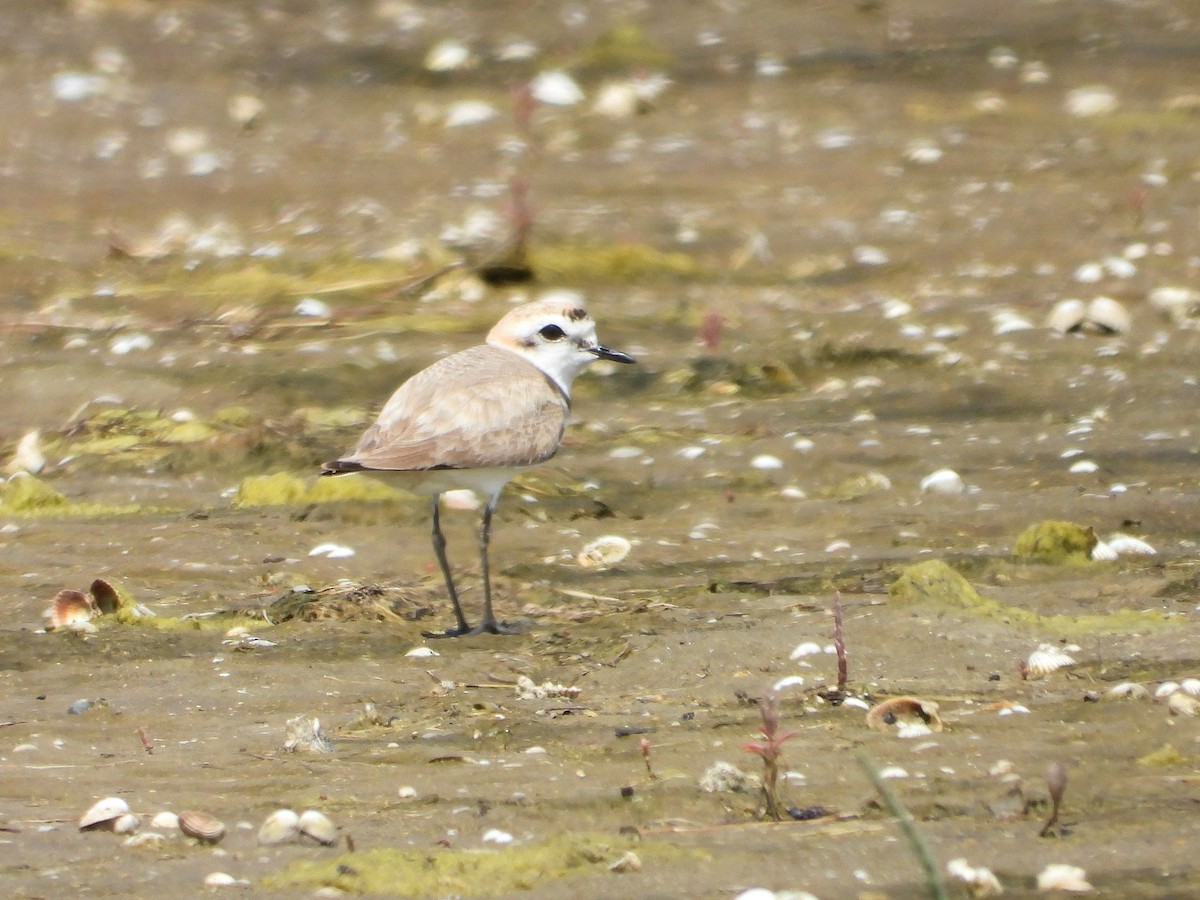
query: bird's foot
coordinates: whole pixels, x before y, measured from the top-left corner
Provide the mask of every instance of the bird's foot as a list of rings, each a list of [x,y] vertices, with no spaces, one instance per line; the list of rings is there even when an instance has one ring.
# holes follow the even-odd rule
[[[431,639],[450,638],[483,634],[508,635],[517,635],[529,633],[530,628],[523,624],[510,625],[502,621],[492,620],[481,622],[478,626],[468,627],[463,624],[442,632],[422,632],[423,637]]]

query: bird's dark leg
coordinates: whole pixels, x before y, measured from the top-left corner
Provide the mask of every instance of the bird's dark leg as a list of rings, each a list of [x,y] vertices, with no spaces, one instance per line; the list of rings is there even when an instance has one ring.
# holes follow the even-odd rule
[[[480,554],[484,593],[484,615],[480,624],[471,633],[518,634],[523,632],[497,621],[494,615],[490,583],[489,556],[490,533],[492,516],[500,495],[498,492],[489,498],[484,508],[479,535]]]
[[[440,494],[434,494],[431,502],[432,532],[432,544],[444,578],[457,621],[456,627],[443,632],[424,632],[425,637],[453,637],[471,633],[471,629],[465,618],[456,589],[446,554],[446,541],[440,527]]]

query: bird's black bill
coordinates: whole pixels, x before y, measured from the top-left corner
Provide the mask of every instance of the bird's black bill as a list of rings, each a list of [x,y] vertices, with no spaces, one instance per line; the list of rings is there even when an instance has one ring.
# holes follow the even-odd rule
[[[637,362],[632,356],[625,353],[602,346],[598,345],[587,350],[599,358],[627,364],[632,364]]]

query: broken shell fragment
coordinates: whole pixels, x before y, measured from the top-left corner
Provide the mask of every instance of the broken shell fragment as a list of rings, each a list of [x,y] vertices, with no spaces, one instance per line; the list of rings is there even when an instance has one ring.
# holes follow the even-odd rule
[[[114,830],[116,821],[121,817],[130,813],[129,805],[123,799],[115,797],[109,797],[98,801],[89,808],[81,817],[79,824],[80,830]]]
[[[596,539],[583,547],[577,558],[578,564],[585,567],[602,567],[614,565],[624,560],[632,550],[632,543],[625,538],[617,535],[607,535]]]
[[[946,870],[950,876],[964,883],[972,897],[985,897],[1003,894],[1003,888],[994,873],[989,868],[971,866],[965,858],[957,858],[947,863]]]
[[[297,824],[299,835],[312,840],[325,846],[332,846],[337,843],[338,837],[336,828],[330,819],[320,812],[315,810],[307,810],[300,815]]]
[[[1040,678],[1050,674],[1062,668],[1073,665],[1077,662],[1064,651],[1052,644],[1042,643],[1024,662],[1023,671],[1026,677]]]
[[[125,835],[130,835],[137,831],[140,824],[138,817],[130,813],[126,813],[113,820],[112,825],[112,829],[114,833]]]
[[[942,731],[944,726],[938,714],[939,705],[935,702],[906,696],[893,698],[878,704],[868,711],[866,718],[867,726],[873,730],[889,731],[894,725],[898,737],[915,737]]]
[[[298,839],[300,832],[300,815],[289,809],[280,809],[270,814],[259,828],[257,839],[260,845],[268,846],[288,843]]]
[[[214,817],[206,813],[195,811],[185,811],[178,814],[178,826],[182,833],[203,843],[215,843],[221,840],[225,833],[225,825]]]

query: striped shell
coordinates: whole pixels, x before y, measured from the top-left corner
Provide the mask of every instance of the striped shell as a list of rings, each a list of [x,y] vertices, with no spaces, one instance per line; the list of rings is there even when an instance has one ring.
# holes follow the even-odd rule
[[[193,838],[203,843],[215,843],[221,840],[225,834],[225,825],[214,817],[206,813],[195,811],[185,811],[178,814],[178,823],[180,831],[185,835]]]

